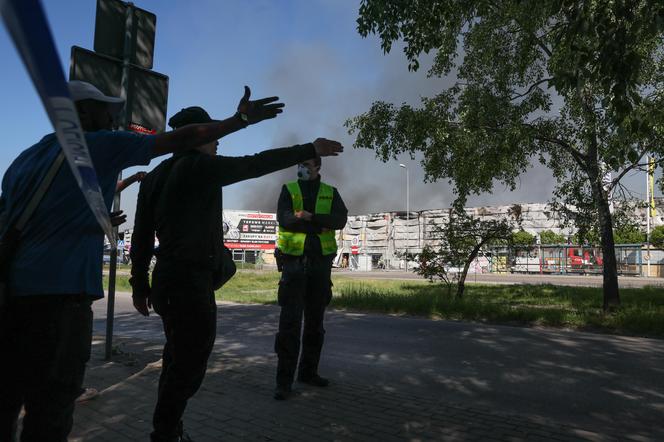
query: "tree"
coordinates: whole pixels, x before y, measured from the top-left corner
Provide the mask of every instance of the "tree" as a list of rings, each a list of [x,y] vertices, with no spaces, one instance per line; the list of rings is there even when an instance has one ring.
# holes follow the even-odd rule
[[[497,241],[511,241],[514,222],[508,218],[488,220],[482,220],[465,212],[462,205],[457,204],[451,209],[448,222],[443,226],[432,231],[433,239],[437,242],[437,246],[425,246],[419,256],[419,266],[415,272],[431,280],[439,279],[446,283],[449,295],[453,283],[457,284],[456,299],[462,299],[465,288],[465,282],[470,266],[484,246]],[[509,214],[514,217],[513,213]]]
[[[653,246],[659,248],[664,248],[664,225],[656,227],[651,231],[650,237],[650,241]]]
[[[520,230],[512,233],[511,237],[513,245],[517,246],[526,247],[534,245],[536,239],[535,236],[523,230]]]
[[[540,233],[540,240],[541,244],[549,245],[566,244],[566,237],[561,234],[557,234],[550,230],[545,230]]]
[[[568,207],[576,207],[586,219],[593,219],[599,227],[604,260],[603,285],[605,311],[620,304],[609,195],[619,189],[622,176],[645,163],[644,156],[651,155],[659,165],[664,157],[664,66],[664,2],[640,0],[547,0],[525,2],[521,0],[417,1],[363,0],[359,9],[358,30],[361,35],[379,34],[383,50],[388,53],[395,41],[403,41],[410,69],[418,69],[420,53],[434,51],[435,57],[429,75],[440,76],[456,75],[456,84],[434,96],[423,98],[421,108],[375,101],[369,111],[346,122],[351,132],[357,132],[356,147],[373,149],[384,162],[403,153],[423,153],[422,163],[427,180],[449,180],[461,202],[469,195],[491,191],[497,182],[514,189],[518,178],[535,159],[550,169],[558,182],[554,195]],[[615,178],[607,179],[607,171],[616,173]]]
[[[643,244],[646,240],[646,234],[640,228],[638,221],[634,216],[636,204],[624,204],[617,208],[612,216],[613,224],[613,236],[615,244]],[[601,244],[601,238],[599,226],[595,223],[585,222],[580,225],[579,229],[572,239],[575,244],[584,244],[597,245]]]
[[[646,233],[642,231],[636,226],[628,226],[621,228],[617,228],[614,233],[614,240],[616,244],[642,244],[646,242]]]

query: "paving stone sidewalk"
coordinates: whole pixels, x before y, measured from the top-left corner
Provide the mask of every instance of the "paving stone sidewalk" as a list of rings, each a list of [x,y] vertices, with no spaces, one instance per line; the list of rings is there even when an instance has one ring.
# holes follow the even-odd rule
[[[438,400],[410,395],[398,394],[387,389],[346,380],[336,380],[328,389],[298,385],[296,396],[283,403],[272,399],[275,357],[227,357],[217,345],[209,364],[208,374],[200,391],[189,403],[184,420],[186,429],[195,441],[412,441],[537,441],[610,440],[600,434],[576,428],[561,427],[552,422],[536,421],[490,410],[447,403],[443,397]],[[113,363],[103,362],[103,341],[95,340],[86,385],[100,389],[100,394],[96,399],[77,406],[74,429],[69,441],[148,441],[160,367],[160,343],[118,338]]]

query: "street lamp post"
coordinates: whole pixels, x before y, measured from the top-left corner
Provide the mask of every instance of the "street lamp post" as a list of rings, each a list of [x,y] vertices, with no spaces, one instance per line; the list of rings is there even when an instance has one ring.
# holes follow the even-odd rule
[[[410,214],[409,207],[409,171],[405,164],[399,164],[400,167],[406,169],[406,210],[407,214],[406,233],[406,257],[405,266],[408,271],[408,262],[409,256],[408,258],[409,244],[409,212]]]

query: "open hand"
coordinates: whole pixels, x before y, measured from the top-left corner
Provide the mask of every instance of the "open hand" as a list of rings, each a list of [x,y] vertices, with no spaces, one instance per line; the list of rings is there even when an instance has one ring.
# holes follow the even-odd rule
[[[317,155],[321,157],[328,156],[337,156],[341,152],[343,152],[343,146],[339,142],[322,138],[318,138],[313,142]]]
[[[119,226],[119,225],[124,223],[127,219],[127,215],[121,210],[119,211],[115,211],[110,213],[110,218],[112,226]]]
[[[132,298],[135,309],[144,316],[149,316],[149,310],[152,306],[151,301],[149,296],[133,296]]]
[[[279,114],[283,112],[284,103],[273,103],[280,98],[274,96],[253,101],[249,100],[251,92],[249,86],[244,86],[244,95],[240,101],[237,110],[241,113],[247,115],[247,124],[254,124],[264,120],[274,118]]]

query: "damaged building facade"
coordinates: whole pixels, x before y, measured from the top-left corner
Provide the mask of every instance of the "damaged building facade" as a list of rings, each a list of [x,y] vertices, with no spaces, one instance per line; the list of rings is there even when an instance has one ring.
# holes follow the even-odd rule
[[[411,269],[417,265],[416,257],[426,245],[436,246],[436,230],[449,221],[449,208],[406,212],[386,212],[349,216],[345,228],[337,233],[338,251],[334,266],[353,270],[366,271],[380,269]],[[571,243],[554,247],[537,245],[523,250],[489,249],[483,251],[471,267],[470,272],[503,272],[512,271],[534,273],[564,273],[568,272],[601,273],[601,251],[596,247],[582,247]],[[253,265],[274,265],[274,252],[278,228],[275,214],[255,211],[224,210],[223,225],[226,246],[231,249],[235,260]],[[548,204],[539,203],[505,205],[466,208],[468,214],[483,220],[496,220],[512,217],[515,212],[520,212],[520,228],[537,237],[542,231],[549,230],[570,239],[575,229],[561,229],[559,220]],[[664,250],[649,250],[643,245],[616,246],[621,274],[664,276]],[[664,224],[664,198],[656,198],[657,215],[650,220],[651,228]],[[634,218],[640,222],[642,230],[646,231],[646,208],[635,209]],[[131,247],[131,229],[125,232],[125,250]],[[404,255],[410,255],[412,259],[407,265]]]
[[[436,230],[449,221],[449,210],[440,209],[405,212],[387,212],[353,216],[349,216],[347,225],[338,237],[339,249],[336,265],[360,270],[383,269],[406,269],[405,255],[416,256],[427,245],[436,246]],[[597,247],[566,247],[534,247],[521,251],[517,251],[516,256],[510,256],[507,250],[486,250],[471,267],[471,271],[516,271],[562,273],[572,270],[587,273],[601,271],[601,258]],[[497,220],[511,217],[514,212],[519,212],[521,217],[520,227],[537,238],[542,231],[550,230],[570,239],[576,230],[570,228],[560,229],[560,220],[547,204],[531,203],[525,204],[474,207],[465,209],[467,213],[482,220]],[[664,251],[642,250],[641,244],[617,247],[619,261],[625,264],[623,273],[643,274],[643,267],[649,260],[652,265],[664,267]],[[656,200],[657,215],[649,221],[652,228],[664,224],[664,197]],[[636,208],[634,218],[642,224],[642,230],[646,231],[646,208]],[[650,276],[664,276],[658,267],[650,272]],[[409,267],[417,264],[410,262]]]

